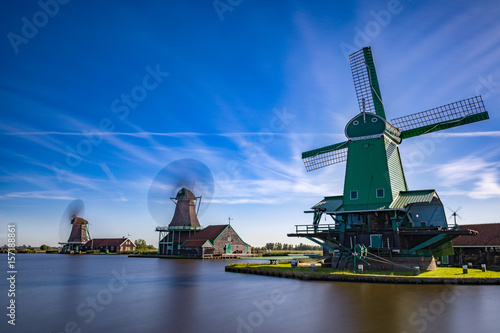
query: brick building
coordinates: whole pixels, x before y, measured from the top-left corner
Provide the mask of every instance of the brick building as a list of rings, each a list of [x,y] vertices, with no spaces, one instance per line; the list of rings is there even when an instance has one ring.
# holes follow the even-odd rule
[[[133,241],[128,238],[123,237],[121,238],[97,238],[87,241],[82,247],[82,251],[93,250],[97,250],[103,252],[115,252],[117,253],[123,251],[136,251],[136,246]]]
[[[250,245],[243,241],[230,224],[222,225],[210,225],[198,231],[189,233],[183,233],[175,244],[168,242],[168,235],[161,239],[159,245],[159,254],[165,254],[182,255],[198,257],[209,257],[218,256],[222,257],[226,255],[235,254],[249,254],[251,249]]]

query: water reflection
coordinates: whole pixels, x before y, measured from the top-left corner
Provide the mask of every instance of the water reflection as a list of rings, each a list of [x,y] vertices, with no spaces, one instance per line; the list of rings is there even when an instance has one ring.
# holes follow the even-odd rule
[[[64,332],[69,322],[82,332],[127,332],[131,331],[150,332],[160,331],[191,332],[310,332],[323,331],[356,332],[468,332],[472,330],[480,332],[496,332],[498,323],[495,310],[500,304],[500,286],[435,286],[341,283],[304,281],[224,272],[225,261],[141,259],[113,256],[27,255],[20,255],[18,260],[17,329],[24,332]],[[1,327],[3,332],[7,325],[4,320]],[[5,290],[6,284],[3,280],[0,287]]]

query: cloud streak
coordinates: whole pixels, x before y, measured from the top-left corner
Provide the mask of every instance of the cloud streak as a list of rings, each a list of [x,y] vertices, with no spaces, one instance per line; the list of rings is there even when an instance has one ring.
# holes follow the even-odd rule
[[[473,199],[488,199],[500,197],[500,166],[494,162],[489,162],[482,157],[478,157],[474,155],[470,155],[466,157],[437,167],[438,171],[438,175],[444,185],[450,188],[446,193],[450,195],[466,195]],[[470,190],[466,191],[462,189],[469,186]]]

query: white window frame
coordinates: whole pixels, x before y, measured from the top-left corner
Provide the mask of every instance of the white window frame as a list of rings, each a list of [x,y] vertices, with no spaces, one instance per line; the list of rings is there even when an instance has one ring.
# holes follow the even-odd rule
[[[383,188],[379,188],[377,189],[376,190],[376,198],[384,198],[385,196],[385,189]],[[379,196],[378,193],[380,189],[382,192],[382,196]]]

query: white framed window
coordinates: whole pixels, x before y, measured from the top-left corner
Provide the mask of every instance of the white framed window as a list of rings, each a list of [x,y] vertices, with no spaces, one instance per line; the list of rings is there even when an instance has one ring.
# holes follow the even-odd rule
[[[385,190],[382,188],[380,188],[376,190],[376,198],[384,198],[385,196]]]
[[[358,198],[358,191],[356,190],[352,190],[354,191],[350,191],[350,199],[353,200],[357,200]]]

